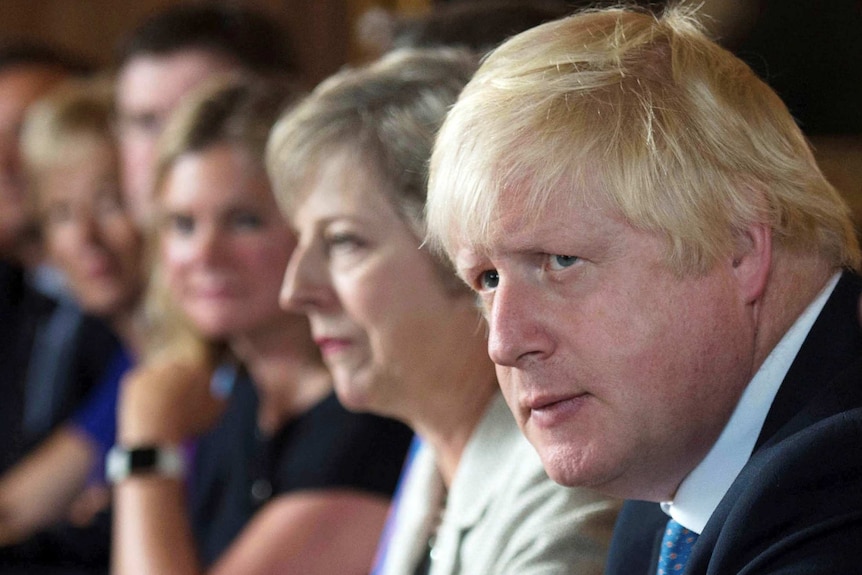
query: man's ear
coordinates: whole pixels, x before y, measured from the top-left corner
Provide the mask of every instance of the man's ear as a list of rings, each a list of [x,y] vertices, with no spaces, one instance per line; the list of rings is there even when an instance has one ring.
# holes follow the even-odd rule
[[[772,262],[772,231],[770,227],[764,224],[758,223],[750,226],[738,234],[732,262],[733,273],[737,280],[741,293],[745,299],[746,303],[753,303],[761,297],[765,289]]]

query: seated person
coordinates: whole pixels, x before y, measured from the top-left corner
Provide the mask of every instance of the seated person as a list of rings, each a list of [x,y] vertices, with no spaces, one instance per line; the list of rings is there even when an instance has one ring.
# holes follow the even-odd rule
[[[69,303],[55,268],[47,263],[20,151],[20,134],[25,115],[32,104],[69,76],[87,72],[87,67],[68,55],[44,45],[25,42],[0,42],[0,319],[0,437],[4,443],[0,455],[0,473],[4,472],[69,416],[87,390],[95,384],[110,357],[110,333],[99,323],[83,318]]]
[[[408,423],[423,441],[405,477],[378,572],[388,574],[455,574],[602,573],[618,502],[585,490],[560,487],[548,478],[538,457],[519,430],[500,393],[475,300],[445,261],[422,249],[427,164],[436,130],[475,69],[476,59],[465,51],[396,51],[366,68],[344,71],[326,81],[277,124],[270,139],[268,164],[279,198],[299,238],[284,279],[283,302],[290,309],[307,313],[315,340],[333,375],[340,400],[352,409],[394,417]]]
[[[116,394],[119,382],[142,338],[136,314],[143,286],[143,238],[124,210],[119,185],[117,152],[111,129],[112,89],[109,82],[77,81],[62,85],[30,110],[23,129],[22,151],[38,209],[46,250],[51,263],[62,272],[72,296],[83,311],[104,321],[119,338],[111,343],[113,358],[101,376],[101,380],[71,418],[14,467],[0,477],[0,544],[20,544],[40,531],[42,557],[32,559],[46,562],[48,555],[79,554],[75,546],[84,546],[79,555],[93,554],[92,545],[102,548],[102,561],[106,566],[108,545],[107,522],[92,535],[102,540],[84,545],[84,534],[68,538],[53,537],[53,526],[71,518],[83,528],[107,502],[107,490],[99,490],[101,462],[114,439]],[[90,483],[95,488],[82,499],[78,499]]]
[[[393,420],[346,412],[335,398],[330,377],[312,340],[305,317],[279,310],[278,295],[285,266],[296,242],[275,203],[262,162],[267,133],[284,104],[286,93],[267,84],[234,79],[205,88],[172,117],[161,140],[155,190],[155,262],[151,320],[160,331],[145,363],[128,377],[120,399],[118,444],[108,456],[109,475],[114,483],[114,573],[200,573],[205,569],[195,545],[189,516],[182,445],[212,427],[224,407],[218,393],[214,393],[210,375],[214,365],[233,364],[253,382],[258,396],[257,425],[261,437],[252,487],[258,512],[208,570],[215,573],[367,573],[411,435],[409,429]],[[131,465],[137,454],[146,454],[148,466]]]
[[[555,481],[632,499],[622,509],[609,556],[608,573],[785,574],[857,573],[862,554],[862,444],[862,332],[858,319],[860,250],[846,204],[818,167],[806,138],[782,101],[748,66],[703,34],[693,9],[676,3],[659,16],[633,9],[592,10],[537,27],[508,40],[487,57],[446,117],[432,155],[427,207],[430,242],[442,247],[479,298],[489,326],[489,351],[511,410]]]

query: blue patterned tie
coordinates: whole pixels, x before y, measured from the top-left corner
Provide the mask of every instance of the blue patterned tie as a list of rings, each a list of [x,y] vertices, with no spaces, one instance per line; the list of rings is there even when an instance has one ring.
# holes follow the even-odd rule
[[[670,575],[683,573],[685,566],[698,535],[684,527],[671,518],[667,524],[662,541],[661,546],[657,575]]]

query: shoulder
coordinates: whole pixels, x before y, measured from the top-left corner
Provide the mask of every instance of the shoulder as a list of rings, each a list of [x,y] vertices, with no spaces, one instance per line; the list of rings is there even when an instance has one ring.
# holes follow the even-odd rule
[[[552,545],[554,539],[568,541],[569,545],[576,546],[577,540],[589,540],[603,546],[607,545],[621,502],[584,488],[572,488],[559,485],[548,477],[536,452],[527,440],[516,442],[516,447],[498,471],[501,477],[507,478],[492,506],[497,509],[498,514],[510,517],[512,529],[538,541],[546,539],[545,544]]]
[[[846,544],[851,540],[862,541],[862,408],[854,408],[835,414],[803,429],[757,452],[743,469],[704,530],[700,561],[710,566],[711,572],[738,572],[746,569],[762,573],[825,573],[824,566],[828,565],[835,572],[853,572],[862,560],[862,547]]]
[[[601,573],[620,503],[583,488],[568,488],[557,484],[548,477],[536,453],[512,420],[496,430],[504,433],[497,437],[496,446],[481,435],[472,453],[497,453],[494,460],[483,462],[485,481],[474,480],[486,494],[472,493],[477,502],[487,497],[486,506],[464,543],[466,547],[474,547],[476,556],[488,558],[492,573],[530,573],[557,572],[561,569],[574,570],[580,573]],[[495,541],[495,548],[491,551],[487,541]],[[499,453],[499,445],[505,445],[505,453]],[[454,485],[451,497],[459,486]]]
[[[341,405],[334,394],[331,394],[285,427],[286,433],[325,448],[331,456],[337,455],[358,463],[368,457],[375,459],[381,457],[398,457],[403,460],[413,435],[412,431],[405,425],[395,420],[366,413],[350,412]]]
[[[279,432],[272,446],[276,460],[278,493],[307,488],[332,487],[355,488],[390,497],[394,489],[413,433],[401,423],[372,415],[349,412],[340,405],[333,394],[287,425]]]

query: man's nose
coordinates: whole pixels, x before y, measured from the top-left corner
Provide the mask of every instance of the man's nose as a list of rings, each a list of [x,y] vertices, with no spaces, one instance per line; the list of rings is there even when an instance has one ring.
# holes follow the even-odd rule
[[[489,325],[488,351],[492,360],[500,366],[517,367],[528,358],[539,358],[549,355],[553,350],[553,341],[542,319],[547,314],[543,314],[541,298],[536,286],[530,286],[525,282],[509,281],[501,275],[500,283],[493,296],[487,316]]]

